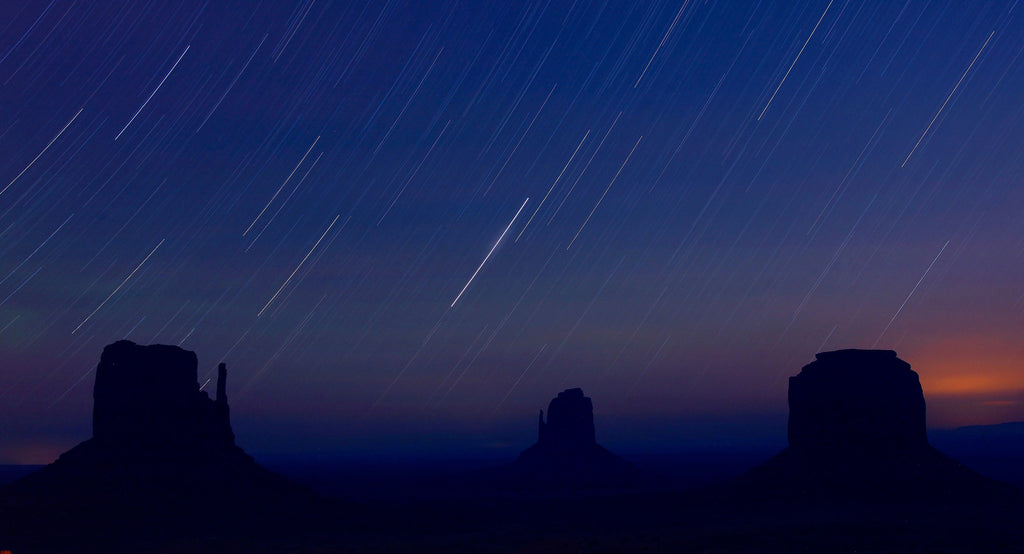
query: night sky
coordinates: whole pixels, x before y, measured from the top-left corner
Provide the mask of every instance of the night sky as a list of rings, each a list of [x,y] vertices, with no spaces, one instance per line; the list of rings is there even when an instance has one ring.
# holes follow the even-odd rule
[[[787,378],[825,349],[893,348],[921,375],[932,427],[1024,420],[1024,6],[1018,2],[843,2],[426,1],[102,2],[3,2],[0,15],[0,463],[46,462],[89,435],[93,373],[103,346],[118,339],[180,345],[199,354],[201,384],[226,361],[233,421],[240,445],[255,453],[370,455],[518,451],[533,442],[537,410],[563,388],[578,386],[594,399],[599,441],[611,447],[678,448],[693,441],[726,445],[761,439],[784,443]]]

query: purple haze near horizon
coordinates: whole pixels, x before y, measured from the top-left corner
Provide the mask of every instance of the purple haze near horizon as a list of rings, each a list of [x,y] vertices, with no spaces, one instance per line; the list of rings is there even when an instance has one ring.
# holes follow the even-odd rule
[[[0,403],[0,462],[43,462],[89,435],[92,374],[103,346],[118,339],[180,345],[199,354],[202,381],[227,361],[234,426],[243,447],[265,453],[513,452],[532,443],[537,410],[563,388],[579,386],[594,399],[600,441],[612,447],[663,448],[784,442],[786,380],[822,349],[892,347],[920,373],[934,426],[1024,419],[1024,185],[1024,7],[1017,3],[875,2],[305,2],[20,2],[0,6]]]

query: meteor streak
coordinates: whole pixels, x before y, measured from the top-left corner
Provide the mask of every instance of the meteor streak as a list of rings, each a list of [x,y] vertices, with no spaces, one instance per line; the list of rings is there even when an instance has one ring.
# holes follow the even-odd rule
[[[520,214],[530,198],[526,198],[523,203],[510,222],[483,260],[462,289],[453,301],[450,307],[454,307],[454,306],[468,288],[472,281],[477,275],[511,227],[518,216]]]

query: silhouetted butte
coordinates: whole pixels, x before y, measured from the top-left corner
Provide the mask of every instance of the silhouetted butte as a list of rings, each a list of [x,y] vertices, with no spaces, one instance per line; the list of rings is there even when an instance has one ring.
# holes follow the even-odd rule
[[[892,350],[847,350],[818,353],[815,361],[803,367],[799,374],[789,378],[789,399],[788,448],[737,480],[736,484],[745,492],[778,499],[838,501],[880,500],[891,501],[913,501],[932,500],[955,501],[1002,495],[1009,492],[1002,484],[985,478],[933,448],[927,440],[925,402],[917,373]]]
[[[562,391],[549,404],[547,422],[542,409],[539,416],[537,443],[522,452],[512,466],[513,474],[521,484],[557,488],[570,488],[620,486],[635,483],[639,477],[638,471],[628,462],[597,444],[591,398],[585,396],[579,387]]]
[[[123,524],[133,529],[150,528],[178,535],[186,531],[182,524],[212,527],[237,523],[240,518],[281,512],[284,507],[312,500],[313,495],[259,465],[237,445],[230,425],[226,391],[226,366],[222,362],[218,369],[217,397],[212,401],[197,383],[197,355],[176,346],[158,345],[143,346],[124,340],[105,346],[96,370],[93,417],[93,436],[60,456],[55,462],[11,485],[5,493],[7,504],[27,513],[61,513],[60,521],[51,522],[54,528],[68,533],[91,532],[91,526]],[[48,523],[30,520],[27,525]]]

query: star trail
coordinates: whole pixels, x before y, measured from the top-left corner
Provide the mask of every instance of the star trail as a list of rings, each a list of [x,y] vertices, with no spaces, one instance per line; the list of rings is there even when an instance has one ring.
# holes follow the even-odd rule
[[[650,425],[671,425],[678,436],[721,420],[785,414],[786,379],[822,349],[893,348],[921,374],[933,426],[1024,420],[1024,5],[1008,2],[594,2],[320,1],[296,2],[9,2],[0,7],[0,399],[0,463],[43,462],[88,435],[91,375],[103,346],[118,339],[180,345],[197,353],[204,383],[222,360],[231,366],[238,440],[255,452],[391,448],[413,434],[423,440],[460,433],[480,446],[531,434],[536,408],[563,388],[580,386],[596,401],[608,445],[635,439]]]

